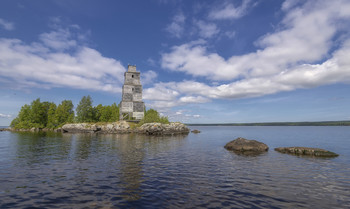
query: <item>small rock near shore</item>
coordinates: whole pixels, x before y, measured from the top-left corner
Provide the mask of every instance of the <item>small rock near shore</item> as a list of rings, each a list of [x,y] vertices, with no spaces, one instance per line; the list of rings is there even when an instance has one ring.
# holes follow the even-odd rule
[[[196,129],[192,130],[191,132],[196,134],[202,132]]]
[[[226,144],[224,147],[225,148],[228,150],[236,151],[241,152],[264,152],[269,150],[267,149],[269,149],[267,145],[261,142],[254,140],[250,140],[240,137]]]
[[[275,151],[283,153],[298,155],[304,155],[320,157],[335,157],[339,156],[339,155],[333,152],[322,149],[317,148],[301,147],[278,147],[280,148],[275,148]]]

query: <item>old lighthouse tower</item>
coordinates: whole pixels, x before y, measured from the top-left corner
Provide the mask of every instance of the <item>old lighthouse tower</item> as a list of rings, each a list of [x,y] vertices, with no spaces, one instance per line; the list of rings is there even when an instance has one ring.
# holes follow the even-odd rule
[[[120,103],[120,120],[134,120],[138,121],[144,118],[144,110],[145,108],[144,103],[142,100],[142,86],[140,80],[140,72],[136,72],[136,66],[132,65],[128,65],[128,70],[124,74],[124,84],[122,90],[122,100]]]

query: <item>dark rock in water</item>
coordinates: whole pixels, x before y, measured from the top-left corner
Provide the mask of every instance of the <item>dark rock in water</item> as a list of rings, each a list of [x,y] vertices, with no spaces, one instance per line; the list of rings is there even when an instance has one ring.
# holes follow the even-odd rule
[[[237,152],[250,152],[248,153],[257,152],[264,152],[269,150],[267,149],[269,149],[267,145],[261,142],[254,140],[250,140],[239,137],[239,138],[236,139],[226,144],[225,147],[226,149],[231,150]]]
[[[299,147],[278,147],[280,148],[275,148],[275,151],[283,153],[298,155],[304,155],[320,157],[335,157],[339,156],[338,154],[322,149],[317,148]]]
[[[202,132],[196,129],[194,130],[191,131],[191,132],[196,134]]]

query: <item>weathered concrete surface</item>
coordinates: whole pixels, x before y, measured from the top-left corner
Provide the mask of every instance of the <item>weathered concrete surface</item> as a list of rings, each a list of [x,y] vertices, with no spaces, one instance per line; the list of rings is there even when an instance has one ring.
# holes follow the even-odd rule
[[[299,147],[278,147],[280,148],[275,148],[275,151],[283,153],[291,154],[296,155],[304,155],[320,157],[335,157],[339,156],[338,154],[322,149],[317,148]]]
[[[250,140],[243,138],[240,137],[226,144],[224,147],[225,148],[229,150],[241,152],[264,152],[269,150],[267,149],[269,149],[267,145],[261,142],[254,140]]]
[[[176,122],[174,123],[167,124],[155,123],[148,123],[144,124],[140,127],[139,127],[134,131],[137,133],[151,135],[165,135],[184,134],[188,134],[190,130],[187,126],[181,123]]]

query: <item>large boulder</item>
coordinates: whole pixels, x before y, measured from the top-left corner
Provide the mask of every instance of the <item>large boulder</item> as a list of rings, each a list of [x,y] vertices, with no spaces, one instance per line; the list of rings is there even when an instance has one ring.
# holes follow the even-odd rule
[[[177,122],[173,123],[166,124],[156,123],[148,123],[144,124],[140,127],[137,128],[136,131],[138,133],[150,135],[167,135],[184,134],[188,134],[190,130],[187,126],[181,123]]]
[[[254,140],[250,140],[243,138],[240,137],[228,143],[224,146],[226,149],[238,152],[264,152],[269,150],[267,149],[269,149],[267,145],[261,142]]]
[[[339,155],[333,152],[322,149],[317,148],[301,147],[278,147],[280,148],[275,148],[275,151],[283,153],[291,154],[296,155],[304,155],[320,157],[336,157]]]
[[[94,133],[100,130],[100,129],[96,124],[82,123],[76,123],[74,124],[66,124],[62,126],[62,130],[63,132],[76,133]]]
[[[117,121],[119,122],[115,122],[102,125],[99,125],[100,129],[102,133],[130,133],[131,131],[130,125],[125,121]]]

